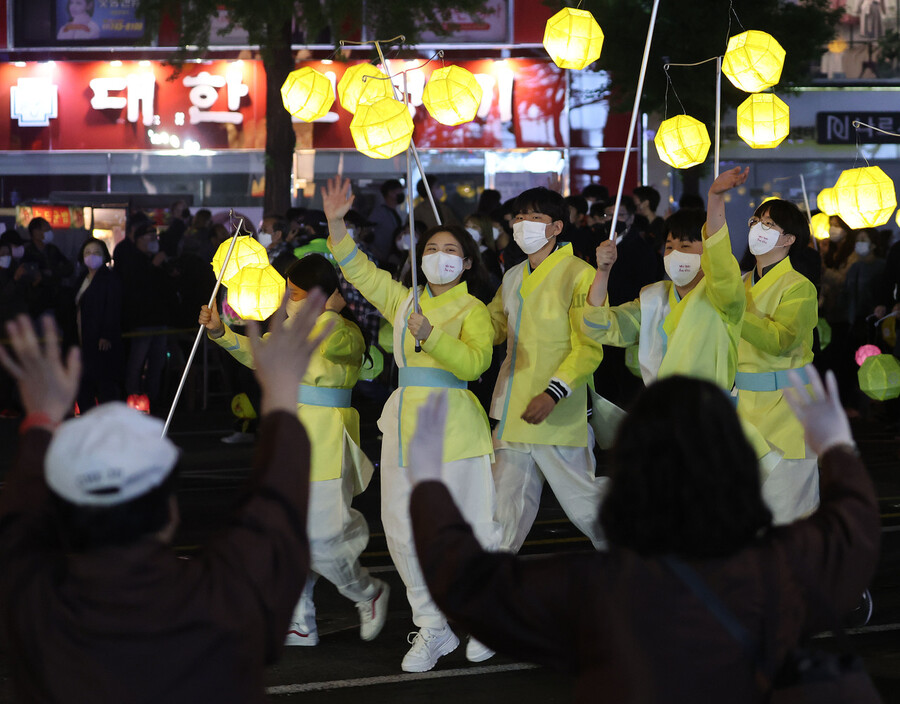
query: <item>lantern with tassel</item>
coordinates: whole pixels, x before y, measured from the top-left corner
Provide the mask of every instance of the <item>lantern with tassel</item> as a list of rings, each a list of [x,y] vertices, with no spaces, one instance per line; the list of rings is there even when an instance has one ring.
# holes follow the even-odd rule
[[[837,215],[838,212],[834,189],[832,188],[824,188],[819,193],[817,197],[817,206],[820,211],[828,216]]]
[[[602,30],[590,12],[573,8],[564,8],[550,18],[546,23],[543,44],[550,57],[559,68],[581,70],[598,59],[601,53],[604,37]]]
[[[371,104],[383,98],[392,96],[392,85],[387,75],[369,63],[363,63],[348,68],[337,85],[338,96],[341,104],[348,112],[355,114],[360,104]]]
[[[235,276],[242,267],[249,266],[263,266],[268,265],[269,261],[266,249],[254,238],[250,236],[238,236],[231,256],[228,261],[222,281],[226,282]],[[212,265],[217,278],[221,272],[223,264],[231,242],[231,237],[220,244],[213,258]]]
[[[867,358],[858,371],[858,379],[861,390],[869,397],[881,401],[891,399],[900,396],[900,362],[891,354],[878,354]]]
[[[280,306],[285,292],[285,280],[272,265],[267,264],[263,266],[245,266],[233,277],[226,282],[228,293],[227,299],[230,306],[245,320],[264,320],[271,316]]]
[[[845,170],[840,176],[834,187],[835,198],[837,206],[837,213],[851,229],[858,229],[881,226],[888,222],[897,205],[896,194],[893,182],[878,165]]]
[[[706,159],[711,143],[706,126],[701,122],[687,115],[679,115],[663,121],[654,139],[657,151],[661,160],[675,168],[687,168],[700,164]]]
[[[383,98],[370,105],[360,105],[350,125],[350,129],[356,148],[364,154],[373,158],[387,159],[403,152],[409,147],[414,127],[409,111],[404,103],[392,98]]]
[[[423,103],[431,116],[441,124],[453,126],[472,121],[480,104],[483,92],[474,75],[463,67],[452,65],[435,70],[424,88]]]
[[[743,91],[750,93],[756,93],[777,84],[780,79],[785,57],[785,51],[777,41],[768,33],[755,30],[750,30],[734,36],[729,39],[726,52],[723,58],[722,71],[734,86]]]
[[[737,109],[737,131],[739,136],[753,149],[773,148],[780,144],[789,133],[789,108],[780,98],[770,93],[760,93],[749,96]]]
[[[281,88],[281,93],[284,107],[293,116],[307,122],[311,122],[325,116],[329,111],[334,101],[334,93],[332,85],[328,78],[319,72],[309,67],[304,67],[290,73]]]

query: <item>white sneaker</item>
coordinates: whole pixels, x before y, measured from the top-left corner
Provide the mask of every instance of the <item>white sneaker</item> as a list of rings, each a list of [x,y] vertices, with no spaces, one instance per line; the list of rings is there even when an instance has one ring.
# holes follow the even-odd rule
[[[314,585],[317,577],[311,575],[305,584],[295,608],[285,641],[285,646],[316,646],[319,641],[316,622],[316,609],[312,598]]]
[[[467,643],[466,650],[466,657],[469,662],[476,663],[486,661],[495,655],[495,652],[470,635]]]
[[[291,622],[284,644],[287,646],[316,646],[319,641],[317,630],[315,626],[310,630],[304,630],[304,625],[297,622]]]
[[[254,442],[255,436],[251,433],[247,433],[239,431],[236,431],[231,434],[220,439],[221,443],[232,444],[246,444]]]
[[[401,669],[406,672],[423,672],[431,670],[436,664],[439,658],[455,650],[459,643],[459,639],[446,624],[442,629],[423,628],[408,635],[408,641],[413,645],[402,660]]]
[[[366,642],[372,640],[379,635],[386,621],[388,601],[390,592],[390,588],[388,584],[380,580],[374,579],[373,581],[377,589],[376,595],[371,600],[355,603],[360,617],[360,638]]]

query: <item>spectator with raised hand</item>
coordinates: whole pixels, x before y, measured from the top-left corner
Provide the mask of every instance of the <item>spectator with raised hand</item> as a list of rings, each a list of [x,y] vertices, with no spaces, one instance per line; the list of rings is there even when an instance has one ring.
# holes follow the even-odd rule
[[[263,391],[260,442],[246,496],[224,532],[193,560],[180,560],[170,545],[179,518],[173,491],[178,449],[161,434],[163,423],[118,403],[106,404],[59,425],[71,408],[78,388],[80,365],[77,347],[62,361],[53,322],[45,318],[43,347],[25,315],[6,325],[13,353],[0,350],[0,362],[17,381],[27,414],[20,429],[19,453],[0,498],[0,639],[8,661],[17,701],[110,703],[139,702],[195,703],[201,701],[241,704],[264,701],[263,667],[278,660],[291,614],[308,573],[309,559],[305,528],[309,483],[309,441],[296,415],[296,389],[322,337],[309,337],[325,299],[319,292],[311,292],[308,305],[284,326],[284,308],[276,315],[266,345],[260,345],[256,325],[250,330],[256,373]]]
[[[419,559],[432,597],[445,613],[487,645],[511,657],[552,666],[576,674],[575,702],[594,702],[599,691],[608,701],[694,703],[701,701],[769,702],[772,673],[798,643],[829,627],[856,605],[859,594],[875,573],[881,532],[878,506],[873,487],[855,448],[832,374],[824,385],[813,369],[809,392],[794,373],[794,391],[785,393],[821,462],[821,505],[812,516],[788,526],[771,528],[771,515],[761,499],[757,462],[727,395],[710,382],[673,376],[649,387],[622,424],[612,455],[610,491],[598,515],[610,545],[609,552],[556,555],[524,560],[509,554],[484,552],[442,482],[441,457],[447,402],[435,393],[422,409],[410,449],[410,478],[414,485],[410,508]],[[751,635],[767,634],[761,648],[765,685],[756,677],[761,666],[671,568],[674,561],[690,567]]]

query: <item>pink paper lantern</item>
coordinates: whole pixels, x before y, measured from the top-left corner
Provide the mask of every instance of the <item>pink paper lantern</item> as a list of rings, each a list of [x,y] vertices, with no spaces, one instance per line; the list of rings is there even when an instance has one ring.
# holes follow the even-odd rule
[[[864,344],[855,352],[855,360],[858,366],[862,366],[866,359],[872,356],[876,356],[881,354],[880,348],[872,344]]]

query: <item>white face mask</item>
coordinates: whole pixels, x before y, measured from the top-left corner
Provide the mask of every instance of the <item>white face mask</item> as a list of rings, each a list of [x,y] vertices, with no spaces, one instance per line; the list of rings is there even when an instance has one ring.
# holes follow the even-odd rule
[[[0,256],[0,269],[6,269],[10,267],[12,258],[10,255]]]
[[[462,257],[444,252],[434,252],[434,253],[423,255],[421,264],[422,269],[429,283],[436,285],[440,285],[449,283],[456,279],[462,272],[464,263]]]
[[[263,247],[267,249],[271,246],[273,239],[272,234],[262,232],[258,232],[258,241]]]
[[[160,246],[158,240],[150,240],[146,246],[146,250],[148,253],[155,254],[159,252]]]
[[[548,244],[546,233],[547,224],[528,220],[524,220],[513,223],[513,236],[515,241],[525,254],[531,254],[536,252]]]
[[[855,251],[859,256],[864,257],[868,256],[871,252],[871,243],[867,242],[857,242],[854,247]]]
[[[678,250],[673,250],[664,257],[664,267],[667,274],[676,286],[685,286],[691,282],[696,276],[701,267],[701,254],[683,252]]]
[[[43,239],[43,244],[49,244],[53,242],[54,238],[54,234],[52,230],[48,230],[44,232]]]
[[[24,248],[23,244],[18,246],[13,246],[11,250],[12,256],[15,259],[21,259],[24,254]]]
[[[495,241],[500,237],[502,230],[498,227],[494,226],[493,228],[492,226],[492,231],[493,237]]]
[[[475,243],[478,244],[480,243],[482,239],[480,230],[476,228],[471,227],[467,227],[466,230],[472,237]]]
[[[286,313],[288,318],[290,318],[296,314],[300,310],[303,305],[305,299],[297,300],[297,301],[289,299],[286,305]]]
[[[92,271],[98,270],[104,263],[102,255],[92,254],[88,254],[84,256],[84,263],[87,268]]]
[[[757,256],[766,254],[774,249],[781,234],[773,228],[765,229],[760,221],[751,227],[748,237],[749,250],[753,254]]]

